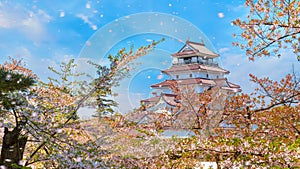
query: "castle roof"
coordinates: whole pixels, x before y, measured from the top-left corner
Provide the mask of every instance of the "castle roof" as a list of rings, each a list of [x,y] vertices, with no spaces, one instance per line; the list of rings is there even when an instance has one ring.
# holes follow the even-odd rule
[[[194,55],[199,56],[210,58],[214,58],[219,57],[219,54],[215,53],[207,48],[206,48],[205,44],[201,43],[194,42],[190,41],[187,41],[185,45],[179,52],[172,54],[173,57],[185,57],[196,56]]]
[[[217,86],[218,86],[222,89],[233,92],[233,93],[240,92],[241,92],[240,86],[231,82],[228,82],[226,78],[221,78],[219,79],[214,79],[214,82],[215,80]]]
[[[227,78],[212,79],[198,78],[190,78],[186,79],[182,79],[178,80],[171,79],[173,80],[166,80],[160,83],[152,85],[151,87],[156,88],[161,88],[163,87],[172,88],[172,85],[176,85],[175,88],[178,85],[186,85],[197,84],[206,86],[217,87],[228,92],[236,93],[241,91],[240,86],[236,84],[227,81]],[[179,101],[176,94],[170,94],[162,93],[160,94],[162,95],[153,97],[143,100],[140,101],[144,103],[145,103],[149,106],[152,107],[156,105],[162,101],[167,105],[174,107],[178,107],[180,104],[180,98]]]
[[[229,71],[221,68],[217,66],[214,66],[204,65],[197,63],[193,63],[195,64],[188,64],[178,65],[174,65],[171,67],[167,69],[162,71],[164,73],[168,73],[182,71],[190,71],[197,70],[211,72],[218,72],[227,74],[231,73]]]
[[[151,102],[155,102],[159,100],[160,96],[154,96],[156,97],[152,97],[147,99],[141,100],[141,102],[148,102],[146,103]]]
[[[234,93],[240,92],[243,91],[239,88],[225,87],[226,86],[220,88],[222,88],[222,89],[233,92]]]
[[[227,86],[231,88],[240,88],[240,86],[231,82],[229,82],[228,83],[227,78],[217,78],[219,79],[214,79],[214,80],[218,86],[224,86],[224,83],[226,87]]]
[[[166,80],[162,82],[152,85],[150,86],[153,88],[161,88],[165,87],[170,88],[171,86],[176,84],[181,85],[190,85],[197,84],[209,86],[218,86],[223,89],[229,91],[236,92],[240,92],[241,90],[239,85],[229,82],[228,82],[226,78],[213,79],[197,78],[189,78],[187,79],[183,79],[177,80],[171,79],[173,80]],[[149,99],[153,99],[155,98],[151,98]],[[174,96],[173,94],[174,98],[176,95]]]
[[[162,93],[160,94],[162,95],[153,97],[143,100],[141,100],[141,102],[148,103],[155,103],[159,101],[161,99],[171,106],[177,106],[178,104],[175,100],[177,99],[175,99],[177,95],[173,94]]]
[[[163,94],[162,97],[163,100],[168,104],[172,106],[178,106],[178,102],[176,102],[176,96],[178,95],[172,95],[174,96],[170,95]]]
[[[153,88],[169,87],[175,83],[177,83],[179,85],[183,85],[198,84],[209,85],[213,86],[217,84],[212,80],[211,79],[199,78],[188,78],[190,79],[186,79],[174,80],[175,79],[170,80],[166,80],[162,82],[152,85],[150,86]]]
[[[229,87],[234,88],[240,88],[240,86],[231,82],[227,82],[229,86]]]

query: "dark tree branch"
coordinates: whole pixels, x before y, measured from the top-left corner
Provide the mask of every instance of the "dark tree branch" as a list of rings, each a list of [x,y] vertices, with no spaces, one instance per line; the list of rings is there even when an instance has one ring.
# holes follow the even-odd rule
[[[250,55],[254,56],[261,52],[267,48],[269,47],[276,42],[277,42],[288,37],[299,34],[300,32],[300,30],[298,31],[291,34],[287,34],[283,36],[282,36],[276,40],[274,40],[262,47],[260,49]],[[300,27],[298,28],[300,29]]]

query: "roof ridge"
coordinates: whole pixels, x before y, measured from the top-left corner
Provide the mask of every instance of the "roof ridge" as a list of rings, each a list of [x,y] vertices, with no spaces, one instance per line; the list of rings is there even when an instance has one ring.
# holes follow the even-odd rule
[[[191,43],[200,45],[205,46],[205,44],[204,43],[196,42],[188,40],[187,39],[186,44]]]

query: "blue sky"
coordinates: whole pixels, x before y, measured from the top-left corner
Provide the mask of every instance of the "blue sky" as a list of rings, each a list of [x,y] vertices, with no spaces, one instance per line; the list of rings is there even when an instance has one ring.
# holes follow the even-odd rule
[[[274,79],[279,79],[291,71],[292,64],[299,73],[299,64],[289,51],[283,54],[281,58],[272,57],[259,59],[254,62],[249,62],[243,51],[231,45],[234,40],[231,34],[238,33],[238,29],[230,24],[234,19],[245,17],[248,11],[244,6],[244,1],[235,0],[231,1],[217,0],[104,0],[93,1],[75,0],[70,1],[48,0],[34,0],[30,1],[12,0],[1,0],[0,5],[0,63],[4,62],[8,56],[24,60],[28,66],[44,80],[50,75],[47,66],[57,66],[60,62],[70,58],[76,58],[79,62],[82,70],[93,72],[83,61],[90,59],[105,64],[105,56],[109,53],[113,54],[121,47],[127,47],[133,44],[137,47],[148,43],[152,40],[158,40],[164,36],[167,40],[157,46],[157,50],[141,59],[142,64],[138,66],[136,70],[131,72],[131,78],[123,80],[120,88],[116,89],[119,94],[120,107],[127,107],[123,111],[127,111],[137,105],[139,99],[149,97],[149,85],[165,79],[158,71],[169,66],[171,59],[169,54],[176,52],[187,39],[200,41],[199,37],[206,42],[212,44],[211,48],[221,55],[220,65],[231,72],[227,79],[241,85],[245,92],[252,91],[254,86],[249,81],[248,73],[253,73],[260,77],[267,76]],[[154,21],[153,16],[157,16],[161,21]]]

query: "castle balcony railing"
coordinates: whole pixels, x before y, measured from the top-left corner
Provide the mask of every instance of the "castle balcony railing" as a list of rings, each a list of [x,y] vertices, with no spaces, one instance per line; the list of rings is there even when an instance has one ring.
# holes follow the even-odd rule
[[[182,65],[191,64],[200,63],[198,64],[213,66],[218,67],[218,64],[216,63],[211,63],[199,61],[184,61],[186,62],[182,62],[172,63],[172,65]]]

